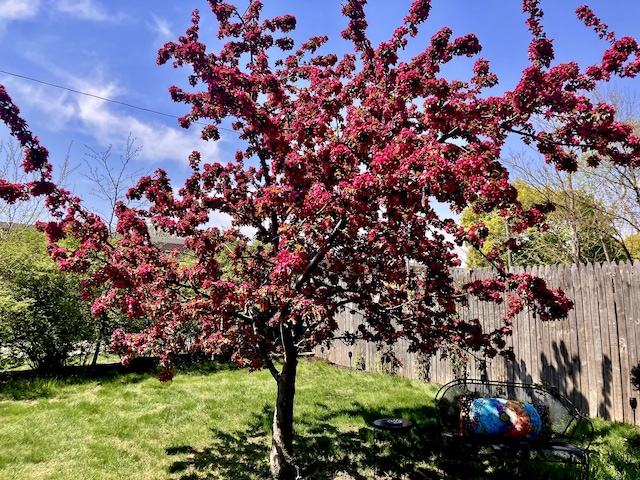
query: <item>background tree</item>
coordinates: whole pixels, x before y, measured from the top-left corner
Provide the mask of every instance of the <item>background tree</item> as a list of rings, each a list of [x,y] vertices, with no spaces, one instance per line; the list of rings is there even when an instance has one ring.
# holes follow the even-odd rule
[[[80,277],[74,274],[66,274],[60,271],[47,252],[45,235],[31,228],[20,227],[7,232],[0,230],[0,343],[3,359],[10,364],[19,364],[26,361],[37,370],[56,371],[65,365],[71,358],[83,356],[95,335],[95,321],[90,313],[90,306],[80,298]]]
[[[631,258],[634,259],[640,259],[640,234],[631,234],[624,238],[625,247],[628,251]]]
[[[116,207],[119,202],[129,203],[126,197],[127,191],[136,184],[137,180],[144,174],[149,174],[141,169],[132,169],[133,161],[139,156],[142,146],[136,146],[136,139],[129,135],[125,147],[124,153],[120,155],[118,160],[114,161],[112,154],[112,144],[102,151],[98,151],[91,147],[86,146],[84,162],[87,172],[82,174],[93,185],[90,194],[100,200],[102,205],[106,205],[102,211],[95,212],[100,214],[109,227],[110,232],[115,232],[115,218]]]
[[[622,244],[629,255],[638,258],[637,253],[633,253],[635,236],[640,234],[640,171],[634,166],[619,165],[611,162],[605,157],[597,167],[584,172],[585,181],[593,193],[599,197],[617,232],[617,237],[622,239]],[[607,89],[603,87],[594,91],[594,98],[598,101],[607,102],[615,107],[617,118],[634,126],[637,133],[640,123],[640,115],[637,96],[631,91],[619,88],[611,88]]]
[[[102,152],[86,145],[84,163],[87,171],[83,175],[92,185],[90,194],[98,199],[105,206],[103,210],[97,212],[104,220],[111,235],[117,234],[115,227],[116,219],[115,215],[117,204],[122,203],[127,206],[130,202],[126,197],[126,193],[136,182],[144,172],[140,169],[133,170],[132,165],[142,150],[142,146],[136,146],[136,139],[129,135],[123,152],[115,162],[113,158],[111,144]],[[113,331],[123,325],[123,319],[120,312],[112,310],[105,310],[99,316],[96,323],[96,336],[92,364],[93,368],[97,363],[102,344],[108,345]],[[144,322],[138,322],[141,329]],[[93,297],[97,296],[95,291]]]
[[[6,256],[10,250],[13,259],[26,264],[28,268],[20,279],[10,277],[16,266],[4,271],[6,279],[4,286],[5,294],[4,311],[7,315],[10,308],[13,313],[4,324],[5,343],[12,338],[16,340],[15,344],[8,343],[11,360],[20,361],[27,349],[33,354],[30,363],[38,368],[58,368],[72,356],[79,356],[91,353],[90,344],[94,344],[92,365],[96,365],[101,344],[109,342],[112,332],[123,325],[122,315],[116,311],[106,311],[98,319],[89,315],[85,317],[86,325],[80,325],[82,319],[76,315],[69,323],[69,330],[52,334],[49,345],[45,345],[45,330],[49,321],[53,324],[61,323],[63,319],[41,316],[30,320],[33,305],[45,301],[41,288],[26,281],[29,272],[49,287],[62,280],[50,271],[56,264],[47,261],[45,237],[35,232],[30,233],[22,231],[47,217],[48,211],[43,197],[33,197],[28,201],[10,204],[6,202],[0,203],[0,217],[5,234],[17,228],[21,231],[13,235],[3,234],[0,240],[3,244]],[[84,162],[88,172],[84,176],[95,186],[91,193],[108,205],[103,215],[113,232],[115,207],[118,202],[126,201],[126,191],[134,185],[142,171],[131,171],[131,163],[139,153],[141,147],[136,147],[134,138],[129,137],[124,152],[117,164],[113,161],[111,147],[104,151],[99,152],[88,147]],[[0,144],[0,151],[5,155],[0,170],[3,178],[18,182],[37,179],[38,175],[34,173],[26,174],[21,166],[23,155],[21,148],[11,139]],[[69,168],[71,144],[57,176],[56,184],[62,187],[77,168]],[[63,286],[58,286],[60,295],[69,294],[70,298],[58,299],[72,305],[78,297],[78,291],[66,291]],[[23,241],[35,250],[31,253],[19,243]],[[64,327],[58,325],[52,328],[54,332]],[[17,287],[13,282],[22,281],[21,287]],[[76,287],[80,286],[79,280],[75,277]],[[70,347],[78,355],[71,355]],[[18,305],[23,309],[18,314]]]
[[[33,226],[37,220],[41,220],[48,212],[43,197],[32,197],[31,199],[16,203],[0,202],[0,222],[4,230],[9,230],[16,226],[21,228],[26,225]],[[6,141],[0,141],[0,177],[14,183],[24,183],[38,179],[39,175],[25,172],[21,165],[23,160],[23,152],[21,146],[10,138]],[[71,143],[66,156],[56,174],[56,184],[62,187],[66,184],[69,176],[75,169],[70,166],[70,157]]]
[[[497,211],[479,214],[474,213],[472,207],[465,208],[461,215],[461,223],[468,227],[482,221],[488,232],[481,249],[471,249],[467,252],[466,263],[469,267],[488,267],[490,263],[486,257],[499,244],[509,266],[524,266],[606,262],[627,259],[628,255],[619,239],[611,216],[607,215],[603,202],[592,194],[557,181],[549,181],[549,169],[536,170],[539,175],[531,175],[531,179],[535,178],[536,186],[529,184],[522,180],[515,180],[514,185],[518,191],[518,200],[528,209],[534,208],[538,205],[553,205],[553,210],[547,215],[545,224],[541,227],[529,228],[518,234],[512,233],[507,220]],[[506,245],[510,242],[514,245],[511,251]],[[522,168],[521,162],[517,167]]]
[[[618,216],[621,212],[619,206],[604,195],[601,183],[595,180],[596,172],[617,164],[606,159],[593,168],[584,168],[577,172],[563,172],[548,164],[526,160],[520,155],[514,155],[506,162],[517,178],[522,179],[538,191],[539,195],[544,201],[552,203],[555,207],[554,221],[564,225],[569,236],[567,244],[573,263],[613,261],[628,257],[623,240],[625,235],[621,231]],[[588,165],[590,153],[578,159],[583,168]],[[620,167],[631,171],[636,167],[619,165]]]
[[[475,214],[499,210],[516,234],[543,221],[543,211],[522,207],[499,159],[508,133],[524,139],[561,170],[576,171],[579,156],[592,150],[620,164],[636,164],[640,155],[640,140],[632,134],[632,127],[616,121],[608,104],[593,104],[585,94],[613,75],[635,76],[640,67],[638,44],[628,36],[618,39],[584,6],[577,15],[608,42],[602,63],[582,69],[574,63],[553,64],[553,46],[541,27],[542,12],[534,0],[522,2],[532,37],[529,52],[531,63],[514,89],[498,96],[488,94],[497,81],[486,60],[477,58],[469,81],[445,80],[440,68],[458,57],[475,57],[481,48],[473,33],[455,39],[446,26],[433,35],[422,53],[405,62],[399,57],[430,13],[430,1],[416,0],[390,40],[374,47],[367,37],[363,0],[347,0],[342,11],[349,21],[341,36],[355,45],[353,55],[319,54],[326,37],[314,37],[297,49],[288,34],[296,25],[291,15],[262,20],[260,1],[251,0],[243,13],[227,2],[212,0],[208,3],[218,22],[222,50],[210,53],[200,39],[198,11],[185,35],[161,48],[157,62],[191,66],[188,91],[171,86],[171,97],[192,107],[180,122],[186,127],[202,119],[209,123],[201,132],[205,141],[218,139],[218,124],[229,117],[243,146],[228,163],[209,163],[194,151],[189,158],[193,173],[177,192],[163,170],[141,180],[128,197],[148,200],[149,208],[117,207],[117,239],[111,236],[105,221],[83,209],[78,199],[53,184],[46,150],[36,141],[3,88],[0,92],[0,115],[25,149],[24,169],[41,172],[41,180],[23,184],[0,181],[0,196],[11,203],[30,195],[45,195],[56,221],[42,225],[51,242],[51,251],[63,270],[87,272],[97,251],[104,262],[84,285],[88,296],[98,284],[107,288],[93,303],[94,315],[118,306],[129,318],[149,317],[154,325],[138,335],[116,332],[117,345],[129,355],[159,354],[163,368],[161,379],[171,378],[172,356],[190,344],[211,353],[229,350],[238,365],[269,369],[277,384],[270,466],[275,479],[296,478],[293,450],[293,408],[299,351],[336,339],[336,314],[346,307],[363,312],[362,324],[343,338],[361,338],[387,345],[406,337],[412,350],[430,354],[449,344],[514,358],[504,344],[514,315],[530,305],[543,321],[565,317],[572,304],[561,291],[550,290],[540,278],[507,272],[496,248],[488,257],[496,267],[496,277],[461,286],[453,284],[451,268],[460,264],[446,231],[458,241],[482,245],[482,225],[460,226],[452,218],[439,218],[434,209],[435,202],[447,204],[457,213],[472,204]],[[477,320],[462,321],[456,311],[469,295],[508,305],[502,327],[484,332]],[[183,238],[195,261],[181,263],[176,254],[163,252],[152,240],[147,224]],[[223,231],[208,224],[212,211],[232,217],[231,229]],[[536,128],[531,118],[540,115],[555,119],[553,128]],[[234,275],[224,278],[218,257],[230,257]],[[58,244],[67,235],[81,242],[75,251]],[[200,326],[198,336],[185,338],[183,327],[192,335],[194,322]],[[422,264],[423,270],[406,269],[407,262]]]

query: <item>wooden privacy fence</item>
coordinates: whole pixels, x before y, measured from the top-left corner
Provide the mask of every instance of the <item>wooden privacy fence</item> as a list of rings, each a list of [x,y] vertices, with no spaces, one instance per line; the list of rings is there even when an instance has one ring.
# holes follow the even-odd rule
[[[502,358],[486,359],[488,379],[539,383],[555,387],[574,402],[579,409],[590,416],[631,423],[636,420],[629,399],[640,396],[633,388],[630,381],[630,369],[639,363],[640,333],[640,262],[633,263],[559,266],[544,266],[526,269],[527,273],[544,278],[551,289],[562,288],[575,305],[567,320],[546,322],[534,319],[530,312],[520,314],[514,321],[513,335],[506,340],[514,349],[517,361],[511,363]],[[401,341],[393,347],[393,351],[379,349],[373,344],[362,342],[349,346],[337,341],[329,347],[317,348],[316,354],[342,366],[372,371],[395,371],[399,375],[444,384],[465,372],[469,377],[480,377],[481,358],[459,356],[443,359],[438,355],[423,358],[407,352],[407,342]],[[486,329],[499,325],[505,307],[473,301],[459,313],[464,318],[478,318]],[[337,320],[341,331],[355,331],[362,320],[359,314],[347,311]],[[490,276],[490,270],[460,270],[453,272],[457,282],[462,282]]]

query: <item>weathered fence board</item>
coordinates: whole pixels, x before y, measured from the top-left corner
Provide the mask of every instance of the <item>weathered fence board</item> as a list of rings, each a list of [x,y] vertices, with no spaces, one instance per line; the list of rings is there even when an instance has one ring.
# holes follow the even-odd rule
[[[488,359],[469,357],[464,364],[467,375],[477,377],[483,374],[479,367],[486,360],[486,373],[490,379],[541,383],[555,386],[587,414],[613,420],[632,422],[634,417],[629,404],[629,398],[640,394],[632,389],[630,371],[640,360],[640,262],[631,263],[530,268],[527,272],[545,279],[550,288],[562,288],[576,305],[565,321],[540,322],[529,311],[518,315],[514,322],[512,337],[507,339],[507,346],[513,346],[517,358],[517,362],[508,362],[501,358]],[[454,378],[453,359],[442,359],[439,354],[423,359],[407,352],[407,343],[403,341],[394,346],[394,354],[403,362],[398,374],[416,379],[420,378],[443,384]],[[337,340],[330,348],[317,350],[317,354],[343,366],[373,370],[382,370],[381,351],[374,345],[360,342],[348,347]],[[478,318],[485,329],[492,329],[500,325],[506,306],[470,301],[469,306],[461,309],[460,314],[463,318]],[[341,330],[356,331],[362,319],[359,313],[347,310],[338,320]],[[485,278],[491,272],[480,270],[460,270],[454,272],[454,278],[461,284],[477,278]]]

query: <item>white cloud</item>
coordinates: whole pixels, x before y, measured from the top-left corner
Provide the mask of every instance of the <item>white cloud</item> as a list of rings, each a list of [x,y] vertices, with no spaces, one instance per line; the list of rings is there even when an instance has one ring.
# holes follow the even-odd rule
[[[108,11],[101,3],[96,0],[49,0],[45,10],[58,12],[79,19],[100,22],[116,22],[121,20],[127,16],[120,12],[114,14]],[[4,30],[7,24],[14,21],[27,20],[43,14],[43,4],[42,0],[0,0],[0,33]]]
[[[150,29],[160,38],[164,40],[174,38],[174,35],[170,27],[170,22],[153,14],[152,17],[153,23],[149,25]]]
[[[113,15],[101,4],[94,0],[54,0],[51,4],[52,8],[62,13],[65,13],[79,19],[95,21],[101,22],[106,21],[116,21],[122,18],[122,14]]]
[[[39,129],[45,124],[50,132],[72,132],[75,140],[82,135],[86,140],[81,140],[101,148],[111,145],[118,148],[124,146],[130,134],[137,139],[136,144],[143,147],[139,158],[151,163],[174,162],[178,166],[186,166],[190,153],[194,150],[200,151],[204,161],[216,161],[221,153],[217,142],[205,142],[200,139],[200,129],[195,126],[188,130],[180,128],[176,119],[173,126],[162,122],[151,113],[142,113],[138,116],[134,116],[126,110],[102,99],[118,100],[122,93],[116,83],[104,81],[99,72],[96,77],[79,79],[67,75],[65,83],[75,90],[87,93],[91,96],[64,91],[58,91],[47,86],[18,81],[10,77],[1,79],[14,99],[24,111],[27,120],[38,117]]]
[[[211,157],[217,157],[220,148],[214,143],[200,141],[198,129],[185,130],[178,127],[176,122],[176,127],[168,126],[154,120],[144,121],[120,111],[116,112],[108,103],[97,98],[85,96],[79,96],[74,99],[77,117],[80,121],[85,134],[89,135],[102,145],[119,145],[125,142],[129,134],[136,138],[138,143],[142,148],[140,158],[152,161],[178,161],[182,163],[187,163],[189,154],[194,150],[199,150],[204,155]],[[99,88],[95,88],[95,80],[92,84],[80,85],[79,90],[104,98],[117,98],[117,88],[112,84],[104,85]]]
[[[221,161],[219,142],[204,142],[199,137],[200,133],[198,127],[187,130],[162,124],[153,120],[143,121],[127,114],[98,99],[84,96],[77,99],[76,103],[78,118],[82,123],[85,135],[90,135],[100,151],[112,144],[115,152],[122,152],[129,136],[135,139],[135,145],[141,147],[138,159],[147,162],[149,170],[155,170],[158,166],[162,166],[168,173],[176,189],[182,186],[183,178],[191,173],[187,165],[189,154],[195,149],[201,153],[203,161],[210,162]],[[230,228],[232,219],[224,213],[212,211],[209,215],[207,226],[216,226],[222,228]],[[108,85],[99,90],[94,89],[91,93],[102,96],[116,96],[115,89]],[[251,236],[251,230],[244,232]],[[176,166],[167,165],[166,161]],[[141,170],[148,170],[143,165]],[[87,200],[88,196],[80,194]],[[157,165],[163,161],[165,165]]]
[[[49,118],[53,121],[47,122],[48,128],[54,131],[58,131],[69,121],[73,118],[75,109],[69,101],[70,92],[62,92],[54,90],[50,88],[45,88],[37,84],[19,80],[13,77],[7,77],[1,79],[0,83],[5,85],[9,93],[20,108],[25,109],[28,107],[31,112],[37,112],[39,117]],[[27,115],[25,119],[28,122],[32,119]]]
[[[40,4],[40,0],[0,0],[0,21],[7,21],[25,19],[34,17],[38,12]]]
[[[38,13],[40,6],[40,0],[0,0],[0,33],[3,32],[7,24],[13,21],[26,20],[35,17]]]

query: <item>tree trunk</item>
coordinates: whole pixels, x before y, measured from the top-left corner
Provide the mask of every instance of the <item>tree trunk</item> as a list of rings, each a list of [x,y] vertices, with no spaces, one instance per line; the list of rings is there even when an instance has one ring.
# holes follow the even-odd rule
[[[94,369],[96,368],[99,352],[101,345],[101,338],[98,338],[98,339],[95,344],[94,351],[93,360],[92,358],[91,368]]]
[[[107,314],[103,313],[100,319],[101,322],[98,330],[98,334],[95,345],[94,355],[92,361],[91,368],[94,369],[96,368],[100,348],[105,331],[105,327],[108,319]]]
[[[293,459],[293,417],[297,361],[297,352],[291,351],[285,358],[282,370],[277,377],[277,397],[273,420],[273,433],[270,457],[271,472],[274,480],[293,480],[297,478],[295,465]]]

